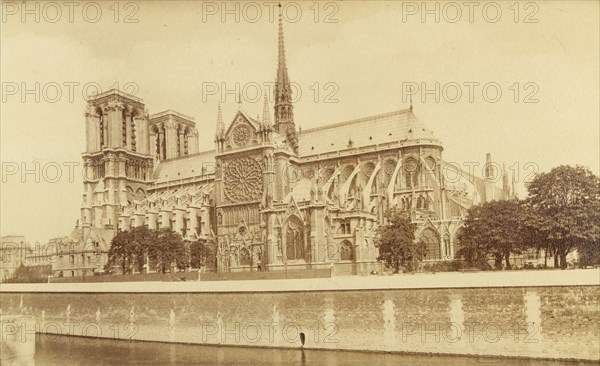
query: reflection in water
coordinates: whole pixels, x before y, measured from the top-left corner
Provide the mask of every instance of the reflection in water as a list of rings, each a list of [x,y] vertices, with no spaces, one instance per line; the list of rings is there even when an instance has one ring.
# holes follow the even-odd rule
[[[226,347],[160,343],[74,337],[37,334],[36,343],[35,366],[114,365],[283,365],[395,365],[419,366],[430,365],[502,365],[545,366],[564,365],[566,362],[534,361],[529,360],[442,356],[425,356],[355,352],[296,349],[280,349],[237,347]]]

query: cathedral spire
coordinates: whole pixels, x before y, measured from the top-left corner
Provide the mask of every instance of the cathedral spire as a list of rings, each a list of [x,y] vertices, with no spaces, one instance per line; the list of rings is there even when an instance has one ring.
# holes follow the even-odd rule
[[[297,151],[297,140],[294,122],[292,100],[292,94],[291,87],[287,70],[283,30],[283,24],[282,7],[279,3],[278,39],[278,62],[276,82],[274,95],[275,99],[275,110],[274,127],[281,135],[285,136],[293,149]]]
[[[262,123],[265,128],[269,128],[271,127],[271,123],[268,98],[266,91],[264,94],[264,100],[262,116]]]
[[[221,105],[219,101],[218,106],[217,118],[216,129],[216,136],[217,140],[222,139],[224,135],[225,131],[222,114]]]

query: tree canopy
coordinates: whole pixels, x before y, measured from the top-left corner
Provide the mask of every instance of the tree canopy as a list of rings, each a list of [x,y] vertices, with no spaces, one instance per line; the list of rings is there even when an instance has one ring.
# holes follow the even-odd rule
[[[559,265],[563,269],[567,267],[566,256],[575,249],[579,249],[584,253],[596,250],[600,239],[600,180],[590,170],[580,166],[575,167],[563,165],[552,169],[549,173],[539,173],[527,186],[529,193],[526,204],[529,208],[526,224],[530,230],[538,240],[539,245],[553,254],[555,259],[555,266]]]
[[[546,173],[539,173],[527,186],[529,195],[524,201],[494,201],[471,207],[465,218],[465,223],[458,234],[459,246],[458,254],[466,260],[469,265],[481,267],[485,265],[488,256],[494,256],[497,269],[502,266],[502,258],[510,266],[509,258],[511,253],[518,254],[527,248],[542,250],[554,257],[554,267],[567,268],[566,256],[574,249],[578,249],[585,264],[597,263],[600,258],[600,180],[589,170],[579,166],[574,167],[562,165]]]
[[[468,211],[463,228],[459,232],[458,237],[459,243],[458,255],[462,256],[470,266],[484,267],[488,255],[493,255],[496,268],[502,268],[502,262],[504,258],[506,268],[510,268],[510,254],[520,254],[526,247],[526,243],[523,239],[521,230],[524,217],[524,210],[521,204],[515,200],[494,201],[475,206]]]
[[[138,272],[144,272],[144,266],[150,262],[160,272],[165,273],[172,270],[176,267],[180,270],[187,268],[190,264],[188,249],[180,234],[176,233],[168,228],[164,228],[159,230],[153,230],[149,229],[145,226],[140,226],[127,231],[120,231],[112,240],[108,255],[108,262],[105,268],[108,271],[115,266],[118,266],[124,274],[132,273],[134,269]]]
[[[425,248],[424,244],[415,242],[415,236],[416,224],[411,223],[410,217],[404,212],[395,209],[389,211],[387,215],[388,223],[378,227],[378,237],[375,244],[379,249],[379,256],[377,259],[384,262],[387,267],[392,267],[397,274],[401,266],[405,267],[407,271],[414,271],[418,263],[424,258],[425,252]]]

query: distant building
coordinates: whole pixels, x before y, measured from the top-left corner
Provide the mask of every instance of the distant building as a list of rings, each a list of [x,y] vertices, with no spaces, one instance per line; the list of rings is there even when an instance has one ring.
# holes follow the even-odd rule
[[[366,273],[381,266],[377,261],[378,251],[374,244],[377,226],[385,222],[385,212],[394,207],[407,211],[418,226],[416,237],[426,243],[426,261],[454,259],[457,230],[461,227],[465,213],[473,204],[509,198],[513,195],[507,176],[499,177],[488,154],[484,178],[479,178],[443,160],[441,142],[414,113],[412,108],[299,131],[296,127],[292,101],[292,91],[284,51],[283,28],[279,22],[279,48],[274,111],[270,109],[266,96],[262,117],[254,119],[240,109],[227,126],[218,107],[214,149],[199,151],[197,129],[193,118],[174,111],[149,115],[142,100],[113,89],[88,101],[86,115],[86,150],[83,154],[85,174],[80,224],[70,238],[80,244],[74,254],[66,254],[53,268],[55,275],[78,276],[99,270],[99,264],[88,264],[89,243],[99,243],[102,256],[108,251],[110,240],[118,231],[146,224],[150,229],[171,228],[188,240],[204,239],[217,244],[218,271],[274,270],[328,268],[333,265],[341,273]],[[501,189],[494,184],[501,181]]]
[[[18,235],[14,236],[2,236],[0,246],[0,281],[3,282],[7,279],[13,277],[15,271],[21,264],[25,264],[26,260],[26,256],[30,248],[29,245],[24,236]]]
[[[84,238],[81,229],[75,229],[71,235],[66,237],[51,239],[47,245],[48,249],[47,255],[52,257],[52,273],[54,277],[85,277],[104,272],[104,267],[108,259],[107,253],[110,247],[110,241],[114,235],[110,230],[91,230]]]

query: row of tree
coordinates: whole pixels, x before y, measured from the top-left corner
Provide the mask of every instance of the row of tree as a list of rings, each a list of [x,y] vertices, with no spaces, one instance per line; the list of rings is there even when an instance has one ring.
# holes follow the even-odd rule
[[[532,249],[553,257],[555,267],[567,268],[567,255],[577,248],[582,265],[600,264],[600,179],[588,169],[578,166],[559,166],[546,173],[537,174],[527,185],[528,197],[523,200],[494,201],[474,206],[469,209],[463,226],[458,234],[458,257],[463,258],[468,266],[486,268],[489,258],[493,258],[496,268],[502,268],[503,263],[509,269],[511,255],[521,254],[526,250]],[[388,216],[389,225],[379,227],[379,238],[377,242],[380,252],[379,259],[397,271],[402,266],[411,271],[415,269],[418,262],[424,258],[425,244],[414,239],[415,225],[411,223],[410,218],[397,211],[391,211]]]
[[[174,271],[213,265],[216,260],[214,246],[201,239],[192,242],[184,241],[181,235],[168,228],[163,228],[156,231],[145,226],[140,226],[127,231],[120,231],[112,240],[108,256],[108,261],[105,267],[106,273],[112,273],[115,267],[119,268],[124,275],[136,271],[142,274],[147,265],[155,269],[158,273],[174,272]]]

